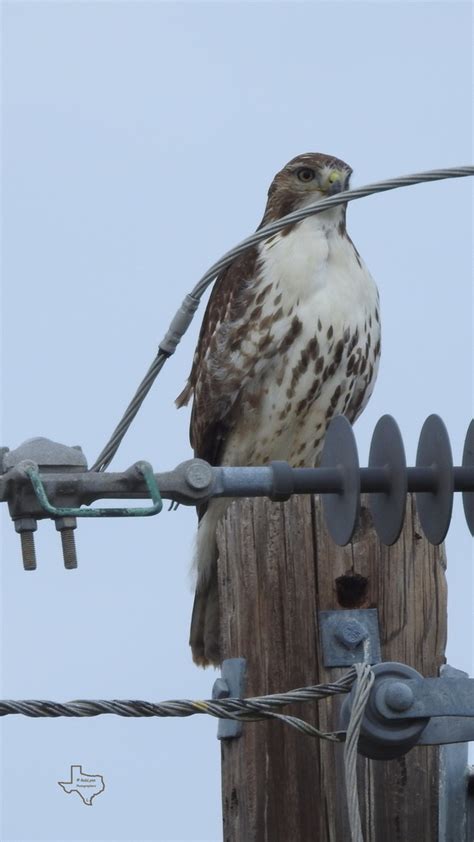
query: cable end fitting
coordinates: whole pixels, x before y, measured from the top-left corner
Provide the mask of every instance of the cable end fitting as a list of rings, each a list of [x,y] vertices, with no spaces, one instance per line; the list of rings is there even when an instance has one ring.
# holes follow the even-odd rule
[[[165,336],[159,345],[159,351],[169,357],[174,353],[182,337],[189,326],[199,305],[200,300],[189,294],[187,294],[180,307],[175,315]]]

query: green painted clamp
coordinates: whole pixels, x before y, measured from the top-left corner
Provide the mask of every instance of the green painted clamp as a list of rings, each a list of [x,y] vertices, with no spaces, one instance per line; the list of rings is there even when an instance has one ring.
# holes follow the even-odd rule
[[[163,504],[160,493],[151,465],[147,462],[142,461],[137,463],[135,467],[143,476],[151,497],[153,505],[148,507],[122,508],[61,507],[53,506],[48,499],[45,488],[41,479],[37,466],[29,466],[24,470],[30,479],[38,501],[44,510],[54,517],[135,517],[155,515],[162,510]]]

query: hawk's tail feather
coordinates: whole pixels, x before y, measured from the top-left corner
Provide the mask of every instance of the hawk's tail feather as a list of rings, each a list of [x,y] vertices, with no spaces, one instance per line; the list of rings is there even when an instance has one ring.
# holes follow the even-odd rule
[[[206,667],[210,665],[219,666],[221,661],[220,654],[220,633],[218,591],[217,566],[215,565],[204,590],[197,589],[194,600],[191,622],[190,635],[190,644],[194,661],[198,666]]]
[[[232,500],[228,499],[217,499],[211,501],[199,524],[197,540],[195,563],[197,568],[197,584],[191,621],[190,642],[193,658],[196,664],[204,667],[210,665],[218,666],[221,662],[219,602],[218,585],[218,555],[216,537],[216,530],[218,522],[224,515]]]

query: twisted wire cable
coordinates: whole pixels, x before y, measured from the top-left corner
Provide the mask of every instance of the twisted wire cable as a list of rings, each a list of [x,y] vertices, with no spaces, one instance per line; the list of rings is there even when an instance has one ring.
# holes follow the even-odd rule
[[[365,709],[375,677],[369,664],[356,664],[357,680],[354,692],[354,698],[351,711],[351,715],[347,730],[344,748],[344,761],[346,792],[351,838],[351,842],[364,842],[361,823],[360,814],[357,781],[357,748],[363,716]]]
[[[202,296],[209,285],[221,271],[231,264],[240,254],[290,224],[344,203],[391,190],[423,183],[474,175],[474,166],[463,166],[432,170],[405,176],[401,176],[345,191],[293,212],[258,230],[235,246],[210,267],[183,302],[172,321],[166,334],[159,346],[158,353],[106,445],[91,468],[94,471],[102,471],[106,469],[115,455],[124,437],[167,358],[173,354],[182,337],[189,326],[198,307]]]
[[[344,761],[346,792],[351,838],[351,842],[364,842],[361,828],[356,769],[358,739],[365,708],[374,680],[374,673],[368,664],[357,664],[336,682],[300,688],[284,693],[245,699],[231,699],[197,701],[183,700],[174,700],[157,703],[135,700],[78,700],[65,703],[41,700],[26,700],[22,701],[0,700],[0,716],[15,714],[34,718],[49,717],[89,717],[106,714],[113,714],[124,717],[186,717],[197,714],[207,714],[215,717],[250,722],[272,719],[281,721],[306,735],[334,742],[345,742]],[[324,732],[299,717],[277,712],[280,708],[289,704],[314,701],[349,692],[355,683],[354,699],[347,731]]]
[[[218,718],[233,719],[243,721],[256,721],[266,719],[280,719],[303,733],[336,741],[344,740],[344,732],[324,733],[298,717],[279,713],[280,708],[292,703],[314,702],[331,696],[348,693],[357,677],[355,669],[351,670],[335,682],[301,688],[283,693],[245,699],[232,698],[217,700],[173,700],[156,703],[139,700],[77,700],[65,703],[43,700],[0,700],[0,716],[16,714],[35,718],[46,717],[89,717],[106,714],[113,714],[124,717],[186,717],[197,714],[207,714]]]

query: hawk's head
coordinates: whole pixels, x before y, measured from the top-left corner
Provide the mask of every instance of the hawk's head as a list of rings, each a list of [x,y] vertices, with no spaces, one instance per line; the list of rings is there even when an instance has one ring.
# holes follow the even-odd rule
[[[264,218],[265,224],[273,220],[278,219],[299,208],[316,202],[321,199],[349,188],[349,182],[352,171],[348,164],[337,158],[321,153],[306,153],[296,157],[286,164],[284,168],[276,174],[268,191],[268,200]],[[344,219],[345,205],[336,208],[338,219]]]

